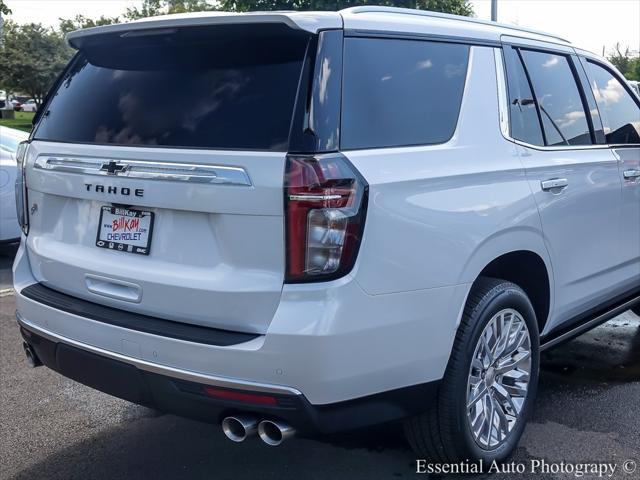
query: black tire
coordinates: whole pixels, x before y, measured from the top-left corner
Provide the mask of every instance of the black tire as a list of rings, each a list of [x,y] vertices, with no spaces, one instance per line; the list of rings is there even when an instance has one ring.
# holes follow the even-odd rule
[[[405,421],[405,435],[418,457],[439,463],[450,463],[482,460],[488,465],[494,460],[500,462],[509,457],[516,448],[528,419],[532,412],[537,390],[539,370],[539,336],[535,312],[527,296],[521,288],[511,282],[490,278],[480,278],[473,287],[466,304],[461,323],[456,335],[451,355],[435,401],[430,410]],[[482,449],[474,439],[467,418],[467,383],[472,358],[478,341],[485,327],[495,314],[506,308],[513,308],[521,314],[529,330],[531,346],[531,369],[530,382],[520,415],[504,443],[493,450]]]

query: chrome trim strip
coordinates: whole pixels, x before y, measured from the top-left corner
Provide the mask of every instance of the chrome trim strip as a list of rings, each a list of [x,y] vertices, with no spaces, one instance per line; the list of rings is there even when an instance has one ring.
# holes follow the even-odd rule
[[[565,147],[559,147],[543,146],[535,145],[524,142],[509,137],[506,139],[514,143],[531,149],[543,151],[562,151],[585,150],[610,149],[611,147],[607,145],[588,145]]]
[[[156,162],[136,160],[117,160],[106,158],[80,157],[65,157],[44,155],[37,158],[34,164],[35,169],[55,171],[59,172],[129,178],[169,181],[180,181],[196,183],[244,186],[252,186],[251,181],[245,169],[238,167],[184,163]],[[110,164],[114,164],[118,171],[111,171],[106,167]]]
[[[16,311],[16,317],[19,325],[32,333],[42,336],[53,342],[62,343],[79,348],[83,350],[134,366],[142,370],[178,379],[224,388],[291,396],[298,396],[303,394],[298,390],[291,387],[267,384],[211,375],[181,369],[164,365],[152,363],[147,361],[131,357],[73,340],[46,330],[27,321],[20,313]]]

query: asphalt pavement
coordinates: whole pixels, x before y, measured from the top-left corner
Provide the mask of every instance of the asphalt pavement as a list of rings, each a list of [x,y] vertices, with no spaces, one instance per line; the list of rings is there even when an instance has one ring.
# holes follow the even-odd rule
[[[429,478],[416,473],[416,458],[405,443],[398,425],[391,425],[320,440],[294,439],[278,447],[268,447],[254,438],[238,445],[226,440],[219,427],[159,413],[109,396],[69,380],[45,368],[30,369],[24,359],[14,315],[15,301],[12,291],[10,265],[16,248],[0,247],[0,479],[122,479],[126,478],[175,479],[364,479]],[[550,352],[543,354],[540,387],[535,413],[513,459],[513,468],[526,468],[525,474],[504,473],[482,477],[497,478],[568,479],[577,477],[575,473],[553,473],[560,463],[611,463],[617,467],[611,478],[639,480],[640,470],[626,474],[623,469],[640,463],[640,318],[629,312]],[[609,470],[600,477],[590,474],[581,478],[607,478]]]

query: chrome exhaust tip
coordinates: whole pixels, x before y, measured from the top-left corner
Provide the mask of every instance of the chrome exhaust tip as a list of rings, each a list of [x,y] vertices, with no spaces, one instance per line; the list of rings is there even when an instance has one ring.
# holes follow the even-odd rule
[[[295,429],[286,423],[280,420],[262,420],[258,426],[258,434],[263,442],[271,446],[277,446],[284,442],[287,439],[295,435]]]
[[[42,363],[35,352],[32,348],[27,342],[23,342],[23,348],[27,362],[30,368],[34,368],[42,365]]]
[[[258,425],[258,422],[256,418],[248,415],[238,415],[236,416],[230,416],[223,419],[222,424],[222,429],[227,438],[234,442],[240,443],[250,436],[256,433]]]

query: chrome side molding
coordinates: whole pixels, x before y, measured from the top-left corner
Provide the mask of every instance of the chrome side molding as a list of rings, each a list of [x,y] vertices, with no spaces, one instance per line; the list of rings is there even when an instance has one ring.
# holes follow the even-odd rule
[[[116,160],[105,158],[83,157],[69,157],[42,155],[37,158],[34,165],[35,169],[78,174],[125,177],[130,178],[212,184],[243,186],[252,186],[251,180],[244,168],[227,166],[144,161],[136,160]]]

